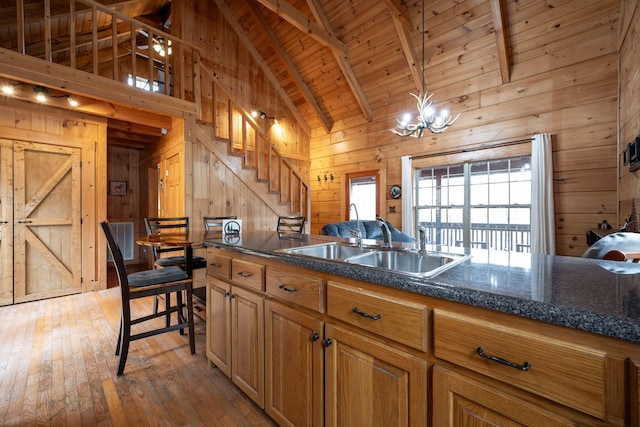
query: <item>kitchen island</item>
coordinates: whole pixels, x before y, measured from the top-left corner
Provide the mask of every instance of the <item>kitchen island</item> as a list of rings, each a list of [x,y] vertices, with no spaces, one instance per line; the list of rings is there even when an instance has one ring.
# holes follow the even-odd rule
[[[280,424],[309,425],[362,423],[374,425],[384,418],[405,425],[462,425],[470,412],[487,424],[509,420],[526,425],[570,425],[577,422],[587,425],[638,425],[638,375],[640,364],[640,265],[576,258],[470,250],[470,258],[431,278],[420,278],[353,264],[283,253],[284,249],[346,239],[324,236],[281,236],[273,232],[257,232],[231,238],[208,240],[207,299],[207,354],[215,366],[229,364],[229,376],[250,391],[246,392]],[[375,398],[376,384],[385,384],[390,392],[385,399]],[[253,367],[243,375],[234,372],[234,368]],[[294,388],[290,377],[304,378]],[[453,252],[462,248],[433,248]],[[295,346],[297,359],[289,354]],[[250,360],[241,360],[249,352]]]

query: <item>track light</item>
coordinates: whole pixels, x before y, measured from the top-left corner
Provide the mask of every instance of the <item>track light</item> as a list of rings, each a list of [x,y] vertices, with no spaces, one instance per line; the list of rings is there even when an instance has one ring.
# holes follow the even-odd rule
[[[70,106],[75,107],[77,107],[79,104],[77,100],[71,97],[71,95],[67,94],[66,97],[68,102]]]
[[[35,94],[35,98],[38,102],[43,103],[47,102],[51,98],[65,98],[70,106],[75,108],[79,106],[79,101],[70,94],[66,93],[59,95],[53,95],[48,88],[40,85],[33,85],[33,92]],[[11,96],[17,95],[22,98],[26,95],[25,92],[17,94],[16,88],[20,86],[32,86],[30,83],[15,82],[17,83],[6,83],[1,86],[0,90],[4,95]],[[54,93],[58,92],[54,88]]]
[[[49,95],[48,91],[45,87],[41,86],[34,86],[34,92],[36,95],[36,99],[37,101],[42,103],[46,102]]]

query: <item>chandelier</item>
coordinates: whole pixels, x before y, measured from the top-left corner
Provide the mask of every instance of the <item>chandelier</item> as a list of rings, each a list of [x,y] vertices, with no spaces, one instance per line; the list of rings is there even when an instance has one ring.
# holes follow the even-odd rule
[[[454,117],[451,116],[448,110],[444,109],[438,113],[431,100],[433,93],[429,94],[425,88],[425,79],[424,75],[425,63],[425,28],[424,5],[424,0],[422,0],[422,67],[421,94],[418,95],[410,93],[417,101],[417,107],[418,113],[416,118],[416,122],[412,122],[412,118],[410,114],[405,114],[401,119],[397,119],[397,128],[390,129],[394,134],[402,137],[411,136],[418,138],[423,137],[423,131],[427,129],[435,134],[441,133],[456,121],[460,115],[459,113]]]
[[[165,47],[165,39],[162,37],[158,37],[153,39],[153,47],[154,51],[164,58],[166,54],[167,55],[172,55],[172,40],[166,40],[166,50]]]

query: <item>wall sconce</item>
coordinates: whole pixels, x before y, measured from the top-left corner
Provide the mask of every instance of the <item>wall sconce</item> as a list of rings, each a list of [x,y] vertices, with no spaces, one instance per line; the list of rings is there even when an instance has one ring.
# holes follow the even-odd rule
[[[254,111],[253,110],[252,115],[254,118],[260,117],[258,118],[272,120],[273,120],[277,125],[278,121],[275,117],[271,116],[269,116],[263,111]]]

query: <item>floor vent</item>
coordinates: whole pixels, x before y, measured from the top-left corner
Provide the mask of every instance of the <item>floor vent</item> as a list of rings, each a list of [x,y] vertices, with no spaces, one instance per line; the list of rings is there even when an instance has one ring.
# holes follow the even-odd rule
[[[134,233],[133,222],[121,222],[117,223],[111,222],[110,224],[112,228],[115,239],[119,246],[125,261],[134,259]],[[108,250],[108,261],[113,261],[110,253]]]

